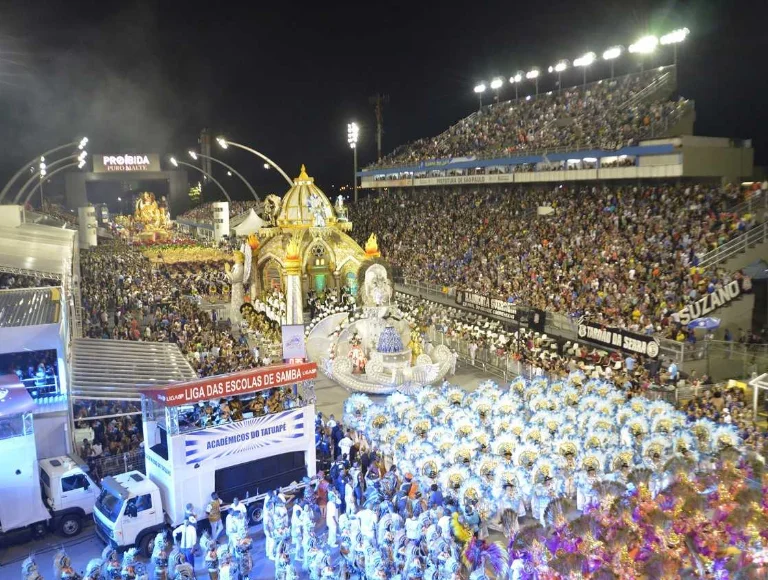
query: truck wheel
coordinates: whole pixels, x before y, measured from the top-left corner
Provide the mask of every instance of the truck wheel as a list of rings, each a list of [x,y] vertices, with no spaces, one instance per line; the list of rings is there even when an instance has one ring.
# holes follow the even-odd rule
[[[44,522],[38,522],[32,526],[32,534],[35,539],[42,538],[46,533],[46,526]]]
[[[59,528],[60,534],[66,537],[72,537],[78,535],[82,528],[81,520],[76,514],[71,514],[63,517],[60,523]]]
[[[151,558],[153,549],[153,544],[154,534],[147,534],[142,537],[137,546],[139,549],[139,553],[146,558]]]
[[[247,514],[251,525],[261,525],[263,518],[263,513],[261,508],[257,505],[252,505],[248,510]]]

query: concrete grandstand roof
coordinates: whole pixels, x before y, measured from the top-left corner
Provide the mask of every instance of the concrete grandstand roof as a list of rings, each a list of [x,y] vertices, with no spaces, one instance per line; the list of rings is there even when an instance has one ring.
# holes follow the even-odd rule
[[[61,289],[55,288],[39,288],[0,290],[0,327],[4,328],[50,324],[58,324],[61,317]]]
[[[24,274],[32,276],[39,275],[55,279],[60,279],[71,276],[75,241],[78,232],[72,230],[36,224],[25,223],[18,227],[0,227],[0,271]]]
[[[171,382],[195,380],[198,376],[175,343],[140,342],[105,339],[76,339],[72,342],[71,371],[70,385],[73,396],[105,399],[116,398],[139,399],[142,387],[163,387]]]

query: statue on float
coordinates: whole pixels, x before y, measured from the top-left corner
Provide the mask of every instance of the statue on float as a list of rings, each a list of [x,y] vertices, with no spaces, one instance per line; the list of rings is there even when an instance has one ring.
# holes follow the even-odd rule
[[[136,203],[134,215],[134,222],[142,225],[144,230],[155,230],[164,229],[166,220],[164,211],[160,209],[153,193],[149,192],[143,192]]]
[[[309,211],[313,216],[313,227],[326,227],[326,220],[329,216],[329,212],[325,206],[321,197],[317,193],[313,192],[307,200],[307,206]]]
[[[233,255],[234,259],[234,264],[232,267],[228,262],[224,265],[227,278],[231,286],[230,321],[238,323],[241,317],[240,308],[244,302],[244,280],[245,270],[244,266],[245,258],[243,252],[235,251]]]
[[[408,347],[411,351],[412,355],[412,365],[416,365],[417,358],[424,352],[422,338],[420,330],[417,328],[413,328],[410,333],[410,339]]]
[[[362,341],[358,333],[356,331],[350,339],[350,350],[347,357],[351,360],[353,374],[364,374],[367,361],[364,350],[362,346]]]
[[[282,200],[277,195],[271,194],[266,196],[263,205],[263,212],[262,216],[269,226],[270,227],[277,227],[277,219],[281,210]]]
[[[348,217],[347,210],[346,206],[344,204],[344,200],[343,195],[339,194],[336,199],[335,207],[334,207],[337,217],[339,221],[346,221]]]
[[[381,264],[375,264],[368,268],[365,273],[363,289],[363,300],[365,306],[375,307],[386,306],[391,303],[392,295],[392,287],[388,278],[386,270]]]

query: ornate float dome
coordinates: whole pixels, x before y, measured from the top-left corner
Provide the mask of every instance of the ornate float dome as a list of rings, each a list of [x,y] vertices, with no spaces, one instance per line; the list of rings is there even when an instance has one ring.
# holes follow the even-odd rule
[[[302,165],[300,175],[292,180],[294,184],[282,199],[281,209],[277,221],[278,227],[311,227],[315,225],[316,212],[320,211],[324,217],[327,225],[335,224],[336,216],[332,205],[321,189],[315,185],[314,178],[308,176],[304,165]]]

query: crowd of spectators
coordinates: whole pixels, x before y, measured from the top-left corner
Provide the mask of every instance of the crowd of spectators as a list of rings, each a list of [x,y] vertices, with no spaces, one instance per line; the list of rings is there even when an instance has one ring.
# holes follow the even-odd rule
[[[645,333],[676,332],[677,314],[686,304],[737,279],[747,291],[752,282],[740,272],[705,271],[697,266],[702,256],[753,226],[762,216],[728,213],[728,209],[743,200],[739,188],[701,185],[582,185],[501,187],[391,190],[383,194],[371,196],[351,208],[353,222],[366,225],[356,231],[361,244],[370,232],[376,232],[383,257],[409,280],[471,291],[543,310],[579,317],[584,316],[603,324]],[[537,207],[550,206],[550,216],[537,216]]]
[[[129,401],[91,400],[73,399],[73,417],[75,428],[75,439],[79,445],[77,451],[81,457],[87,461],[92,472],[98,479],[112,468],[108,463],[127,453],[135,452],[143,447],[143,434],[140,407],[137,403]]]
[[[662,99],[633,101],[632,97],[670,72],[654,70],[590,84],[584,87],[574,87],[515,101],[492,104],[461,120],[437,137],[422,139],[399,147],[371,168],[412,164],[423,160],[464,156],[502,157],[521,152],[551,147],[616,149],[637,143],[641,139],[658,136],[680,116],[687,106],[687,101]]]
[[[213,202],[206,202],[188,210],[177,217],[177,219],[188,220],[197,223],[201,223],[208,224],[213,223]],[[236,217],[253,209],[259,211],[262,203],[255,200],[247,201],[235,201],[229,202],[229,209],[230,219]]]
[[[61,282],[57,280],[38,276],[33,276],[18,274],[1,273],[0,276],[0,290],[11,290],[28,288],[51,287],[60,286]]]
[[[258,359],[244,336],[216,317],[216,311],[203,310],[192,294],[200,288],[204,290],[212,285],[225,284],[207,263],[190,263],[179,265],[153,264],[138,251],[123,244],[113,242],[81,253],[82,293],[87,325],[85,331],[89,337],[155,341],[177,343],[200,377],[243,370],[264,364],[263,358]]]
[[[58,370],[56,350],[43,350],[39,351],[31,351],[0,354],[0,374],[15,374],[18,378],[28,389],[33,397],[56,393],[58,389]]]
[[[42,213],[55,219],[60,220],[71,226],[77,226],[78,221],[78,217],[76,213],[60,205],[44,200],[43,203],[41,213]]]
[[[745,392],[742,388],[736,387],[725,388],[713,387],[705,390],[688,401],[684,408],[684,410],[690,423],[703,418],[719,423],[736,426],[746,446],[760,451],[768,442],[768,431],[759,428],[752,419],[752,411],[746,399]]]
[[[276,413],[294,408],[303,406],[304,402],[303,398],[300,394],[294,393],[292,387],[278,387],[272,389],[268,389],[247,395],[227,397],[216,400],[207,401],[198,405],[180,408],[179,421],[179,428],[181,432],[231,423],[232,422]]]

